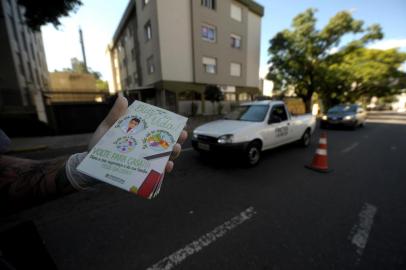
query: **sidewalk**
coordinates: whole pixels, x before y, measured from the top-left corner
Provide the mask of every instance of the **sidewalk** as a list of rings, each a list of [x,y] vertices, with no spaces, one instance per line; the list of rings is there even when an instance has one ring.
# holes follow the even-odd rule
[[[55,149],[68,148],[78,146],[86,146],[90,140],[92,133],[88,133],[84,134],[80,134],[57,136],[35,137],[28,137],[12,138],[11,143],[10,152],[26,152],[38,150],[51,149]]]
[[[93,133],[88,133],[84,134],[80,134],[57,136],[35,137],[24,137],[12,138],[11,141],[12,141],[10,149],[11,152],[27,152],[48,149],[58,149],[75,147],[82,146],[86,146],[89,142]],[[186,128],[188,132],[190,138],[192,130],[196,127],[207,122],[219,119],[222,116],[197,116],[189,118]]]

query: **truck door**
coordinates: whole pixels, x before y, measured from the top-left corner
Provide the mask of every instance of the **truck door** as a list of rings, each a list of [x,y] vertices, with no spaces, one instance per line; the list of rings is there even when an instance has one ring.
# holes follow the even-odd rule
[[[274,105],[271,110],[268,123],[272,128],[272,133],[271,140],[270,144],[274,147],[289,142],[292,135],[292,131],[290,125],[291,124],[285,107],[282,103],[279,105]]]

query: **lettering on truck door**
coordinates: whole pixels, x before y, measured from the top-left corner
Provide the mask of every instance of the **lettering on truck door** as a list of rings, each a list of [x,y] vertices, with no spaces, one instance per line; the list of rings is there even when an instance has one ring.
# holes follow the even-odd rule
[[[287,114],[285,106],[283,104],[279,105],[275,105],[272,109],[271,113],[271,117],[276,121],[281,120],[275,128],[275,137],[277,141],[277,145],[283,144],[286,143],[291,140],[292,134],[293,136],[292,131],[290,125],[291,124]]]

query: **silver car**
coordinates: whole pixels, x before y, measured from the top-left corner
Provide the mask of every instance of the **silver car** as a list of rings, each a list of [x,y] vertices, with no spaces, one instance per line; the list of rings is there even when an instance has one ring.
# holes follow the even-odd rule
[[[328,110],[326,114],[322,116],[321,123],[321,127],[324,128],[331,126],[342,126],[354,128],[354,129],[359,126],[363,126],[367,117],[367,113],[363,108],[356,104],[351,104],[347,105],[341,104],[333,107]]]

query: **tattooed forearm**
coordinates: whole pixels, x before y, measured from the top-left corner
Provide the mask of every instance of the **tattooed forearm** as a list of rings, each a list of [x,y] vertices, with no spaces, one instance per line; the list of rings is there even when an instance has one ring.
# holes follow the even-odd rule
[[[65,159],[61,159],[45,161],[36,161],[5,156],[0,156],[0,209],[2,213],[13,211],[29,207],[74,191],[74,188],[69,184],[64,171]]]

